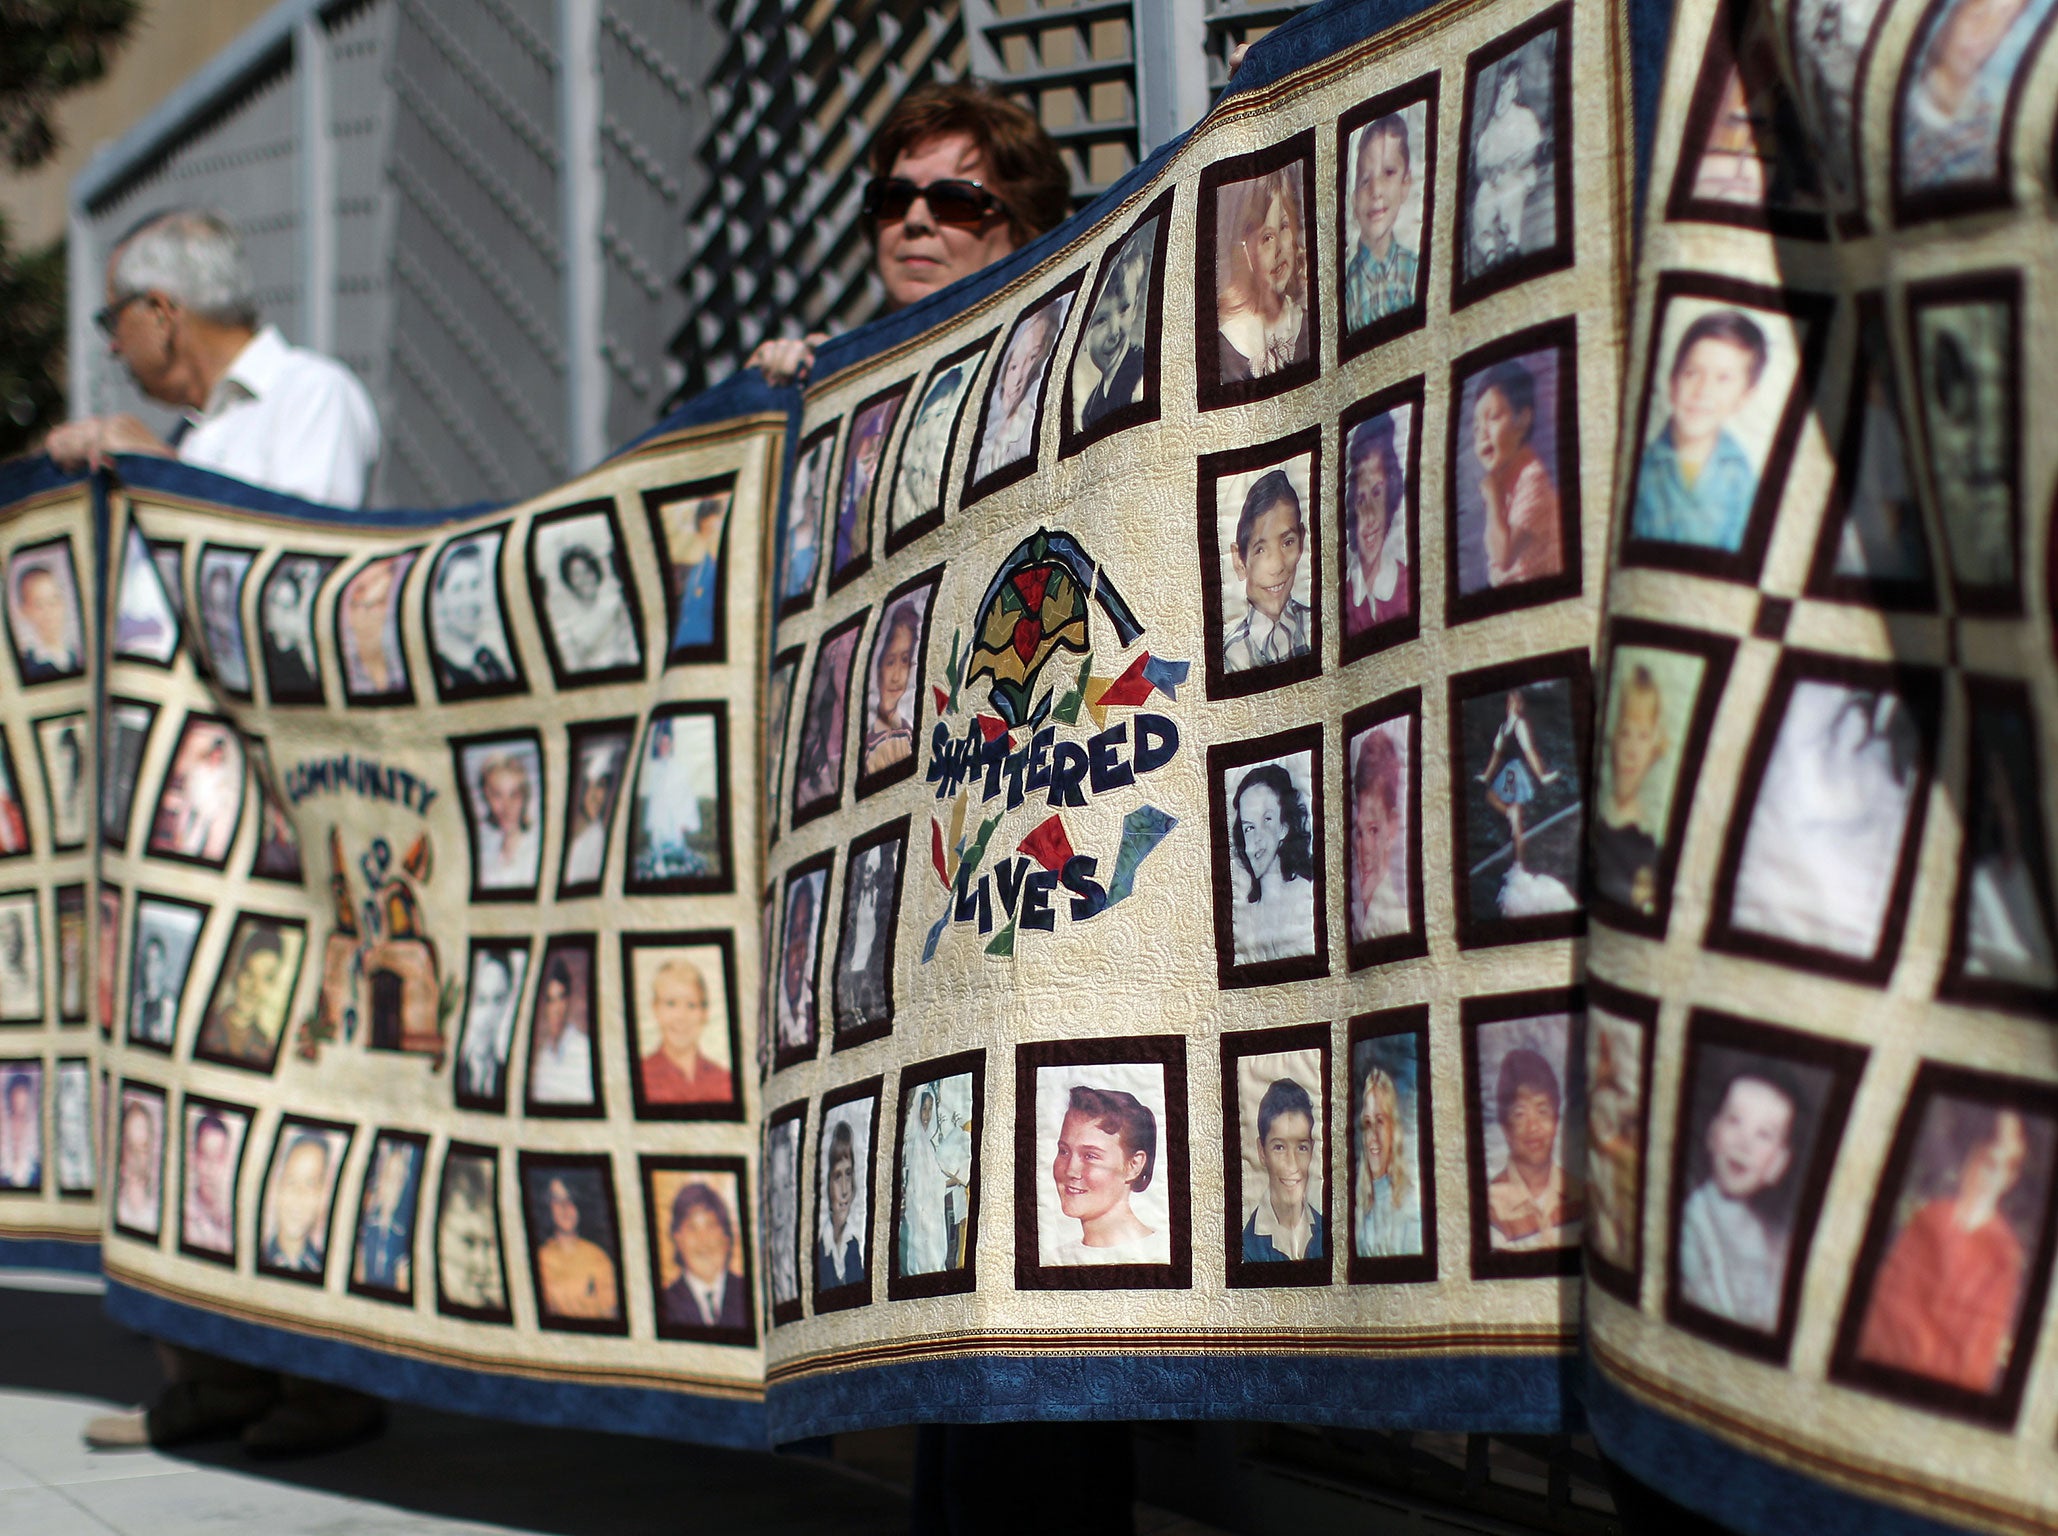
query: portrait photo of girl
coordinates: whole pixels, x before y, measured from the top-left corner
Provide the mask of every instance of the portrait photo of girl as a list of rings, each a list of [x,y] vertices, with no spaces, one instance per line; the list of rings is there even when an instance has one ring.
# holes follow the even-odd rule
[[[1417,1008],[1355,1021],[1351,1051],[1349,1257],[1352,1282],[1435,1278],[1433,1213],[1427,1182],[1433,1160],[1423,1157],[1426,1134],[1425,1011]]]
[[[1236,776],[1229,791],[1231,811],[1229,835],[1233,852],[1232,922],[1236,963],[1241,965],[1314,953],[1316,866],[1311,832],[1310,789],[1304,759],[1260,764]]]
[[[1265,151],[1217,163],[1202,175],[1195,347],[1202,409],[1278,393],[1314,376],[1319,354],[1316,283],[1307,239],[1312,219],[1313,134],[1303,134]]]
[[[1418,394],[1352,423],[1347,416],[1344,429],[1342,591],[1345,661],[1349,661],[1415,633],[1416,576],[1409,559],[1416,519],[1414,476],[1420,406]]]
[[[920,713],[923,650],[930,606],[936,591],[937,576],[932,572],[888,599],[875,634],[865,675],[864,714],[858,738],[857,796],[861,798],[914,773],[917,759],[915,732]]]

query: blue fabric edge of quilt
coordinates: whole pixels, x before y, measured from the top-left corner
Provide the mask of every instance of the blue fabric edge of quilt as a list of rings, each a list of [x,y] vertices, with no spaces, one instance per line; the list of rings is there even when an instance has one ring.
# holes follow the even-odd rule
[[[1354,1428],[1542,1434],[1576,1432],[1582,1427],[1575,1391],[1581,1368],[1577,1355],[1381,1358],[1235,1354],[1012,1354],[996,1351],[943,1361],[899,1362],[817,1375],[767,1391],[766,1409],[772,1442],[782,1444],[808,1437],[907,1423],[985,1423],[1039,1420],[1227,1420],[1302,1423]]]
[[[1746,1536],[1961,1536],[1966,1529],[1838,1489],[1819,1479],[1778,1465],[1634,1399],[1589,1361],[1581,1391],[1588,1423],[1602,1449],[1631,1474],[1672,1499]]]
[[[100,1269],[100,1243],[97,1235],[75,1238],[25,1238],[0,1236],[0,1270],[39,1270],[98,1275]]]
[[[681,1389],[594,1386],[413,1360],[365,1347],[292,1331],[284,1325],[246,1322],[166,1299],[110,1278],[105,1309],[118,1322],[154,1338],[220,1354],[257,1367],[285,1371],[432,1408],[535,1425],[573,1427],[753,1450],[763,1450],[767,1442],[765,1409],[759,1401],[709,1398]]]

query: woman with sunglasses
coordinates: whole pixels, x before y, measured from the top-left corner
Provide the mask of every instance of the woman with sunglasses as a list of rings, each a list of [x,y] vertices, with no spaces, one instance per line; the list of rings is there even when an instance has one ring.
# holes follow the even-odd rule
[[[874,177],[866,188],[864,210],[888,310],[897,309],[985,268],[1060,222],[1070,210],[1070,175],[1055,143],[1029,111],[981,85],[963,82],[924,86],[903,99],[883,123],[870,148]],[[800,338],[774,338],[761,343],[749,360],[774,385],[805,381],[823,332]]]

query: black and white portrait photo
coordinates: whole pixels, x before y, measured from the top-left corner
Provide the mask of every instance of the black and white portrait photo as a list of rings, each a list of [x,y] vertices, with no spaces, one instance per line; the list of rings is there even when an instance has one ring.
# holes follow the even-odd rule
[[[255,551],[207,545],[201,550],[196,578],[199,597],[201,625],[207,664],[217,683],[234,696],[249,697],[252,688],[249,656],[241,603],[244,584],[255,559]]]
[[[826,925],[826,898],[830,866],[826,855],[790,872],[786,886],[773,1008],[775,1027],[775,1061],[781,1066],[813,1057],[819,1036],[818,962],[821,937]]]
[[[489,1148],[453,1143],[445,1157],[437,1205],[435,1244],[439,1312],[483,1321],[510,1322],[499,1208],[497,1155]]]
[[[536,518],[529,535],[529,581],[560,687],[631,679],[642,676],[644,659],[641,618],[609,504],[596,504]]]
[[[105,718],[100,815],[102,840],[113,850],[125,848],[130,830],[141,762],[157,711],[155,704],[110,698]],[[5,849],[5,837],[0,835],[0,852],[26,850],[26,838],[18,849]],[[4,826],[7,811],[0,807],[0,826]]]
[[[893,1016],[893,960],[908,822],[903,818],[853,843],[847,861],[834,974],[834,1032],[839,1047],[875,1037],[890,1028]]]
[[[886,550],[889,554],[942,522],[944,475],[973,379],[991,337],[939,363],[919,399],[902,441],[887,512]]]
[[[439,695],[446,699],[481,697],[519,691],[524,683],[505,627],[498,567],[506,530],[497,527],[454,540],[439,553],[431,568],[428,585],[427,626]]]
[[[1167,199],[1152,207],[1105,256],[1083,327],[1075,342],[1066,391],[1066,414],[1061,435],[1065,453],[1127,425],[1158,418],[1157,360],[1160,346],[1162,289],[1158,278],[1168,240],[1169,208]]]
[[[1048,379],[1055,348],[1077,293],[1076,279],[1026,311],[1017,321],[1003,349],[997,369],[990,380],[981,415],[981,429],[972,468],[967,481],[968,494],[980,494],[1032,471],[1037,451]]]
[[[766,1250],[764,1267],[774,1323],[796,1322],[801,1314],[801,1291],[799,1275],[800,1196],[799,1176],[807,1105],[803,1102],[775,1114],[766,1124],[762,1179],[764,1210],[760,1226]]]
[[[1571,263],[1569,145],[1562,141],[1570,124],[1564,121],[1562,89],[1570,74],[1564,9],[1544,13],[1508,36],[1475,51],[1467,64],[1464,163],[1458,213],[1461,232],[1456,302],[1462,303],[1530,276]]]
[[[528,940],[473,940],[461,1027],[452,1078],[459,1106],[499,1110],[506,1105],[506,1074],[518,1006],[529,966],[530,949]]]
[[[322,670],[315,637],[315,603],[323,583],[340,562],[336,557],[289,553],[280,556],[261,583],[258,605],[260,647],[268,692],[273,704],[318,703],[322,701]]]
[[[861,614],[824,636],[814,660],[799,729],[791,823],[795,826],[833,809],[841,798],[846,779],[845,746],[851,675],[865,615]]]
[[[49,810],[49,833],[52,846],[60,851],[81,847],[86,837],[91,798],[88,791],[86,760],[91,729],[85,714],[69,714],[36,720],[35,727]],[[235,766],[240,774],[240,760]]]
[[[129,1041],[169,1052],[173,1045],[178,1015],[194,952],[207,914],[206,907],[180,900],[144,895],[137,901],[131,964],[127,1035]]]
[[[1322,770],[1319,731],[1305,728],[1262,739],[1211,748],[1209,762],[1215,856],[1215,923],[1222,986],[1240,986],[1328,973],[1328,949],[1319,798]]]
[[[0,895],[0,1022],[41,1022],[44,1008],[41,927],[36,892],[19,891]]]

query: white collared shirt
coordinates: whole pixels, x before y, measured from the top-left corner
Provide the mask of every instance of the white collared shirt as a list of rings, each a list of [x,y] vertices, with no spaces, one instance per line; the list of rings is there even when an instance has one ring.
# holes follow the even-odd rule
[[[215,386],[203,410],[189,414],[190,427],[178,446],[179,460],[269,489],[349,509],[363,506],[381,445],[377,414],[365,387],[347,367],[324,355],[289,345],[275,325],[257,331]]]

